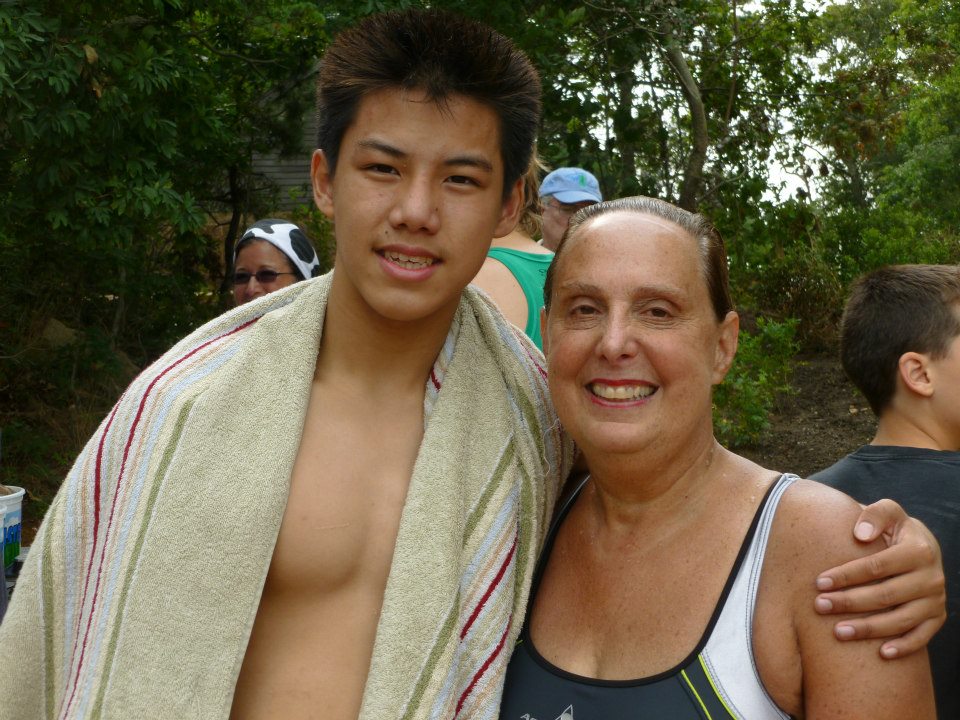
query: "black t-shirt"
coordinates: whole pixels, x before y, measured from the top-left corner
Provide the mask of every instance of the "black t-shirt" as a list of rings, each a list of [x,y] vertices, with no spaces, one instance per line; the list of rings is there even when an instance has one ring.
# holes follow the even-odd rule
[[[960,452],[938,451],[919,448],[884,446],[865,446],[810,478],[842,491],[861,503],[868,504],[888,497],[901,504],[907,513],[925,523],[940,543],[943,556],[947,596],[947,622],[928,645],[939,719],[960,720]]]

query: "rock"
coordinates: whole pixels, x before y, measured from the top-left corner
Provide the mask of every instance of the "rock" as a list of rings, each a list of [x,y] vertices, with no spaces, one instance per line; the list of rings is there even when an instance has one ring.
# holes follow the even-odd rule
[[[43,331],[42,336],[43,340],[52,347],[59,348],[74,343],[78,338],[79,334],[77,330],[70,328],[55,318],[50,318],[47,323]]]

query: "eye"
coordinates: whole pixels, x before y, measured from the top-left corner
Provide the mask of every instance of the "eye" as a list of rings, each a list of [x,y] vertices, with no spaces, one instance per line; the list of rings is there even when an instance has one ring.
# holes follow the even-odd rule
[[[455,175],[448,178],[448,179],[452,184],[463,185],[473,185],[475,186],[479,184],[475,179],[464,175]]]
[[[592,320],[598,317],[600,313],[600,309],[596,304],[589,302],[579,301],[570,304],[568,312],[568,317],[574,320]]]
[[[571,307],[571,313],[577,315],[592,315],[597,313],[597,308],[591,305],[585,304],[579,304]]]
[[[378,163],[372,163],[367,165],[364,169],[375,173],[388,174],[397,174],[397,170],[389,165]]]
[[[651,301],[653,302],[644,303],[637,308],[638,317],[644,318],[651,322],[658,323],[670,322],[675,320],[677,316],[676,308],[668,302],[662,301]]]

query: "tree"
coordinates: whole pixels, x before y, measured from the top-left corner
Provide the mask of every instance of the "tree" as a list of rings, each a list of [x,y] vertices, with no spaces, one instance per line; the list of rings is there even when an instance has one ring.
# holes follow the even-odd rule
[[[780,134],[783,116],[777,109],[796,98],[807,77],[807,67],[793,61],[809,46],[809,13],[790,2],[769,1],[747,9],[730,2],[667,0],[599,0],[591,3],[518,3],[513,18],[494,17],[531,55],[543,74],[545,107],[541,151],[552,164],[576,164],[596,170],[608,195],[651,194],[693,209],[723,207],[723,219],[757,198],[767,188],[768,158]]]
[[[145,360],[216,308],[199,295],[217,263],[202,229],[226,209],[235,231],[240,213],[257,206],[249,169],[252,150],[284,149],[300,139],[302,118],[311,100],[308,78],[324,40],[322,16],[311,3],[265,1],[200,3],[190,0],[102,3],[70,3],[53,0],[43,3],[0,4],[0,132],[0,203],[5,219],[4,266],[20,268],[24,282],[4,288],[6,309],[28,310],[28,315],[55,316],[72,326],[103,329],[112,343]]]
[[[819,78],[811,85],[798,112],[798,138],[820,154],[819,172],[808,171],[819,198],[812,206],[819,217],[824,257],[842,283],[881,264],[901,262],[952,262],[959,258],[957,225],[960,220],[960,126],[955,113],[960,94],[960,75],[956,63],[960,33],[960,12],[945,2],[916,3],[911,0],[875,0],[827,6],[819,20]]]
[[[326,40],[324,15],[315,3],[292,0],[120,0],[111,3],[55,0],[15,0],[0,3],[0,216],[5,219],[0,231],[0,393],[6,467],[10,468],[11,454],[55,433],[35,430],[59,412],[78,416],[60,420],[59,439],[84,438],[135,370],[224,306],[210,286],[224,273],[220,255],[208,236],[210,225],[226,215],[234,238],[241,213],[263,208],[270,189],[251,184],[251,151],[282,150],[301,137],[302,118],[313,97],[309,76]],[[59,474],[58,462],[42,447],[35,447],[41,473]]]

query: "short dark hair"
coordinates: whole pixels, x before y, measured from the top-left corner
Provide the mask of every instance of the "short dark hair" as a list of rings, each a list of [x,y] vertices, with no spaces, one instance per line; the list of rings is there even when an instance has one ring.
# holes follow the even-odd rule
[[[625,211],[652,215],[677,225],[696,241],[701,259],[701,271],[705,280],[713,309],[718,321],[722,321],[734,307],[729,287],[727,259],[724,242],[719,232],[706,217],[680,208],[660,199],[641,196],[635,196],[596,203],[580,209],[572,218],[557,248],[554,259],[548,270],[544,288],[545,305],[549,310],[556,267],[567,243],[593,219],[612,212]]]
[[[891,403],[896,389],[899,360],[905,352],[929,353],[935,360],[945,355],[951,342],[960,332],[957,304],[960,300],[960,267],[953,265],[896,265],[878,269],[863,276],[854,282],[841,320],[841,361],[846,373],[863,394],[878,417]]]
[[[343,135],[354,120],[361,100],[370,93],[386,89],[420,90],[439,107],[444,108],[452,97],[460,94],[490,107],[498,117],[501,155],[504,167],[504,198],[529,165],[540,118],[541,92],[539,76],[526,55],[509,39],[483,24],[446,11],[431,9],[410,9],[371,15],[337,36],[321,60],[317,86],[318,146],[326,155],[331,174],[335,171]]]

